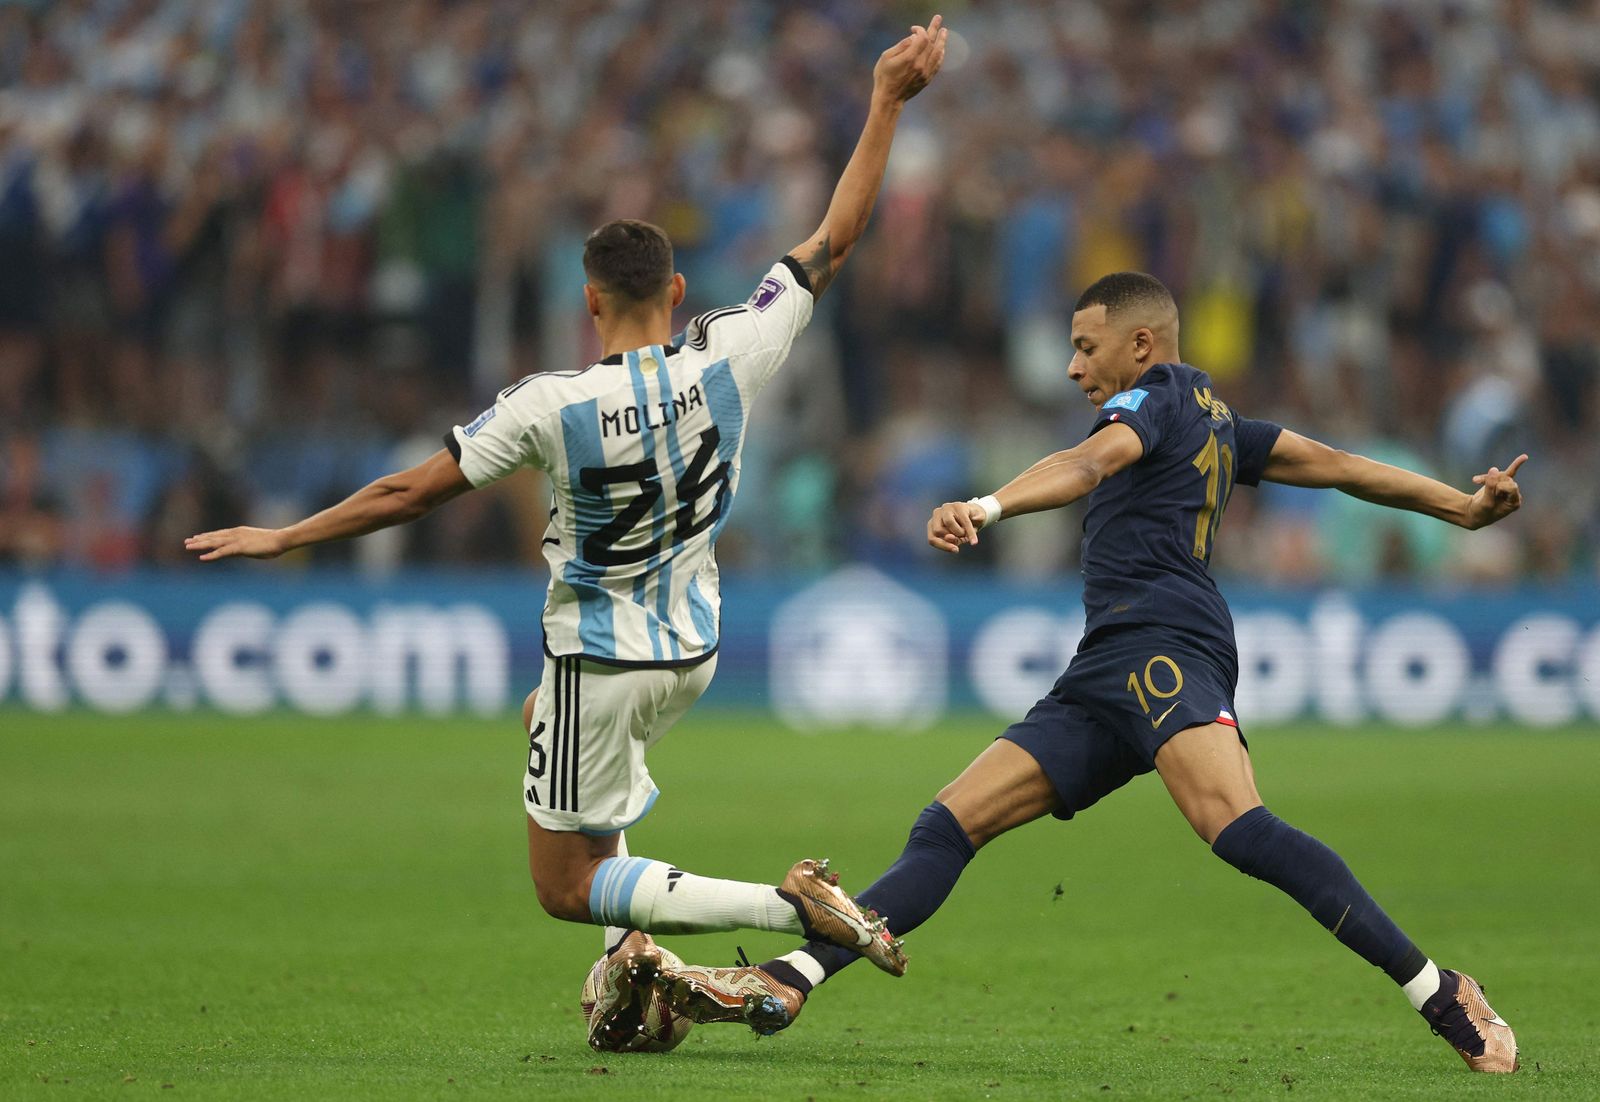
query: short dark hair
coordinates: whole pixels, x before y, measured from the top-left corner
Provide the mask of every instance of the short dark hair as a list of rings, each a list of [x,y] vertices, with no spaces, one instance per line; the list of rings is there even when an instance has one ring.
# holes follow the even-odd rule
[[[1176,312],[1178,308],[1170,291],[1156,277],[1140,272],[1125,271],[1105,275],[1094,282],[1081,294],[1074,307],[1074,313],[1096,305],[1105,305],[1108,318],[1134,306],[1146,306]]]
[[[591,233],[585,242],[583,266],[590,283],[633,302],[644,302],[660,294],[671,280],[674,270],[672,244],[666,233],[657,226],[640,220],[622,219],[606,223]]]

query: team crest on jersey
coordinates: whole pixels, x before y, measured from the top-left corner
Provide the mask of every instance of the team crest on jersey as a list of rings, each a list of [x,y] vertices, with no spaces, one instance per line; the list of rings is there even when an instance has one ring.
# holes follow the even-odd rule
[[[478,431],[496,415],[496,407],[490,407],[483,412],[462,430],[467,437],[474,437]]]
[[[1148,391],[1142,388],[1137,388],[1132,390],[1118,393],[1104,403],[1103,409],[1125,409],[1131,411],[1137,411],[1148,395]]]
[[[786,289],[784,285],[774,277],[769,276],[764,278],[748,301],[749,305],[759,312],[763,312],[775,302]]]

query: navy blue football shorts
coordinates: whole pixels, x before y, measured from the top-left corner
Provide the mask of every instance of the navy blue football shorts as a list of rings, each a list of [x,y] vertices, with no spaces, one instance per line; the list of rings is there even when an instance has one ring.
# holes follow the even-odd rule
[[[1061,799],[1055,816],[1066,820],[1139,775],[1153,770],[1156,751],[1174,734],[1187,728],[1220,722],[1238,729],[1233,700],[1236,676],[1230,657],[1218,657],[1200,640],[1191,641],[1167,628],[1134,626],[1101,633],[1080,649],[1050,692],[999,737],[1012,741],[1036,758]]]

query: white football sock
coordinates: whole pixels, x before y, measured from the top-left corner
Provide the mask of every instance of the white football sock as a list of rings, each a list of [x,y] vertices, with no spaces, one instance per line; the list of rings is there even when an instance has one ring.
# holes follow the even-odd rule
[[[826,972],[821,963],[804,950],[796,950],[790,953],[777,958],[793,967],[815,987],[821,984],[828,978]]]
[[[653,933],[686,933],[753,929],[804,934],[798,911],[771,886],[705,877],[687,873],[663,862],[633,857],[604,860],[596,871],[590,892],[590,911],[594,922],[610,925],[623,925]]]
[[[627,927],[608,925],[604,929],[604,951],[608,954],[615,950],[630,931]],[[616,857],[627,858],[629,853],[624,835],[619,834]]]
[[[1440,971],[1430,958],[1420,972],[1403,986],[1403,991],[1415,1010],[1421,1011],[1424,1004],[1439,990],[1441,983]]]

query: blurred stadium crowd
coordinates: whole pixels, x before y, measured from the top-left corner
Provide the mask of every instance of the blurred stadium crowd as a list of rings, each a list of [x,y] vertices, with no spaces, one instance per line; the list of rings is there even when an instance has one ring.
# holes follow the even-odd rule
[[[813,568],[844,559],[937,567],[921,536],[931,504],[992,489],[1039,456],[1080,439],[1091,412],[1064,377],[1070,305],[1085,282],[1110,269],[1148,269],[1172,285],[1184,310],[1184,351],[1239,409],[1464,484],[1473,472],[1529,451],[1527,519],[1465,540],[1437,522],[1385,516],[1335,495],[1273,489],[1235,497],[1219,552],[1222,568],[1271,581],[1554,578],[1600,572],[1600,5],[1591,0],[1302,0],[1012,0],[942,7],[956,33],[943,77],[908,110],[872,229],[755,420],[723,561],[737,569]],[[596,353],[578,289],[583,234],[613,216],[646,216],[673,235],[694,310],[744,299],[769,264],[813,229],[858,131],[874,55],[929,11],[886,2],[522,0],[42,0],[0,7],[0,564],[117,567],[180,560],[183,535],[227,523],[285,523],[429,452],[517,376],[580,364]],[[538,556],[541,488],[533,476],[459,501],[415,529],[317,554],[378,569],[411,562],[521,562]],[[977,551],[1016,578],[1073,565],[1076,514],[1022,520]]]

